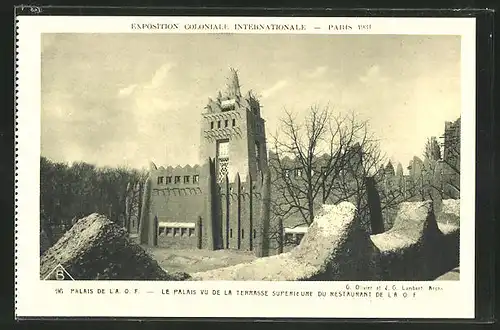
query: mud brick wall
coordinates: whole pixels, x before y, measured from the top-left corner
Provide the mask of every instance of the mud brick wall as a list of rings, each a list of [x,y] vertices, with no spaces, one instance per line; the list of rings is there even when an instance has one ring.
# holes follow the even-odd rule
[[[348,202],[337,205],[325,205],[320,215],[318,215],[300,245],[290,252],[258,259],[250,263],[240,264],[230,267],[192,274],[193,280],[256,280],[285,281],[314,280],[367,280],[376,279],[379,273],[376,263],[378,252],[371,242],[368,234],[362,230],[355,216],[355,207]]]
[[[460,199],[449,199],[447,200],[443,200],[441,210],[436,216],[439,230],[444,234],[444,240],[443,247],[447,247],[439,251],[440,255],[440,259],[443,264],[441,267],[447,269],[459,266],[460,236]]]
[[[214,270],[192,274],[191,280],[254,280],[289,281],[312,280],[431,280],[452,269],[458,265],[459,245],[459,227],[454,223],[437,222],[431,201],[402,203],[397,213],[394,225],[389,231],[371,236],[363,229],[355,215],[355,209],[353,204],[346,202],[335,205],[324,205],[322,211],[315,219],[299,245],[286,253],[258,259],[252,262]],[[442,212],[449,215],[438,214],[439,219],[451,216],[458,217],[455,207],[446,208]]]
[[[382,271],[381,280],[432,280],[458,264],[459,236],[459,227],[448,224],[438,224],[433,209],[432,201],[423,202],[409,202],[401,203],[393,226],[389,231],[376,235],[372,235],[371,239],[380,251],[380,264]]]
[[[456,199],[449,199],[442,201],[441,211],[436,215],[436,219],[438,224],[449,225],[460,227],[460,200]]]
[[[245,178],[241,178],[238,172],[233,179],[226,175],[224,182],[216,182],[219,178],[216,172],[214,160],[208,159],[207,163],[202,166],[194,166],[157,168],[154,164],[150,166],[150,176],[145,187],[151,190],[150,195],[146,189],[144,195],[149,198],[150,202],[144,199],[145,213],[142,221],[149,223],[142,231],[144,237],[141,242],[146,243],[146,227],[155,227],[154,218],[159,223],[197,224],[201,216],[202,223],[201,230],[195,230],[195,238],[191,235],[177,236],[159,233],[158,238],[158,245],[176,248],[191,248],[200,247],[199,241],[201,240],[201,248],[208,249],[234,249],[250,251],[255,250],[264,241],[260,216],[261,211],[263,176],[261,172],[254,176],[247,174]]]
[[[261,193],[262,185],[262,177],[253,178],[248,174],[245,181],[241,180],[238,174],[231,183],[228,176],[222,184],[218,198],[218,205],[220,209],[221,236],[222,248],[227,249],[237,249],[250,251],[255,249],[261,237],[260,222]]]
[[[203,194],[207,193],[201,183],[206,174],[202,170],[203,168],[197,165],[192,167],[188,165],[183,167],[170,167],[165,168],[161,167],[156,170],[151,172],[152,185],[151,208],[151,213],[157,216],[160,222],[182,222],[195,223],[204,210],[204,198]]]

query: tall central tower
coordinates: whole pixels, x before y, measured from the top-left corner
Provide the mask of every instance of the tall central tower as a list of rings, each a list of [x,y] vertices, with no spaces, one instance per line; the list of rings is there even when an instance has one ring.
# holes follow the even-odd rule
[[[260,103],[251,91],[242,96],[237,70],[231,68],[227,81],[225,92],[219,92],[216,98],[209,98],[207,106],[202,114],[200,150],[200,161],[205,163],[209,156],[216,161],[217,180],[221,182],[227,174],[232,181],[238,172],[241,180],[245,180],[249,173],[254,179],[258,172],[263,170],[267,165],[267,152],[265,134],[265,121],[261,118]]]

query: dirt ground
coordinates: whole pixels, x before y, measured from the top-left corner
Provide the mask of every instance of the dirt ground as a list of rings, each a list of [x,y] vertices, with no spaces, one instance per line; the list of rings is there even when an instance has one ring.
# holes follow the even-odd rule
[[[169,272],[182,272],[191,273],[204,271],[249,262],[256,259],[255,255],[251,252],[228,250],[218,250],[214,251],[206,250],[192,249],[174,250],[166,248],[158,247],[153,248],[149,247],[144,247],[148,253],[152,255],[162,268]]]
[[[237,264],[250,262],[256,259],[254,252],[230,250],[218,250],[214,251],[195,249],[171,249],[163,247],[153,247],[142,246],[159,264],[163,269],[169,272],[181,272],[192,273],[201,272],[224,267],[236,265]],[[459,269],[458,267],[440,276],[435,280],[459,280]]]

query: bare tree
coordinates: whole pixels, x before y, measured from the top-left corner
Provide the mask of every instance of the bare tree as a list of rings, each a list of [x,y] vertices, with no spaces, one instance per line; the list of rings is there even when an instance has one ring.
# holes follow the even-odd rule
[[[272,151],[270,155],[269,164],[273,173],[273,203],[272,208],[274,216],[284,218],[291,216],[299,216],[302,220],[302,224],[311,224],[314,218],[315,211],[321,204],[330,203],[336,203],[348,200],[357,205],[359,210],[364,209],[365,178],[377,173],[383,158],[379,148],[378,143],[368,129],[368,122],[359,120],[353,112],[347,113],[334,113],[328,108],[321,108],[316,106],[310,108],[303,121],[298,120],[297,116],[287,111],[282,119],[279,132],[272,137]]]

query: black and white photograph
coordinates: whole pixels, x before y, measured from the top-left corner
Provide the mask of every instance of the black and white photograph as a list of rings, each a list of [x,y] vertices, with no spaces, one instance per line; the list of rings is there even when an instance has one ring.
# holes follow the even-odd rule
[[[460,196],[462,89],[461,35],[216,33],[194,33],[41,33],[41,86],[39,180],[40,193],[39,226],[40,280],[245,281],[460,281]]]

